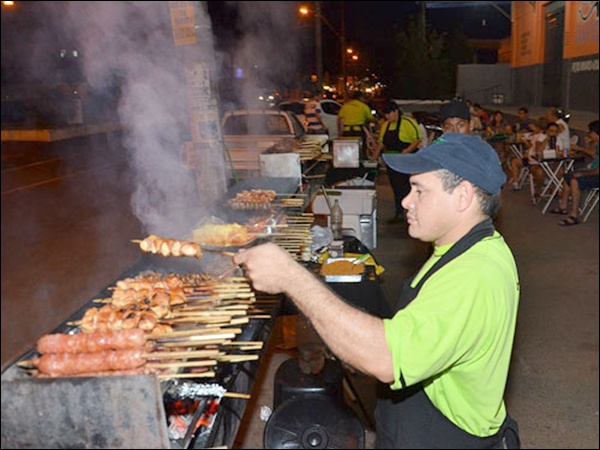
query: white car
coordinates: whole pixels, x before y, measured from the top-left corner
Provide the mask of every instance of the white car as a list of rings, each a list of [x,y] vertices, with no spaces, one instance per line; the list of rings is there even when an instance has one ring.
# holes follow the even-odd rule
[[[342,105],[337,101],[330,99],[321,99],[320,104],[322,112],[321,117],[329,133],[329,139],[332,140],[337,139],[338,135],[337,116]],[[303,99],[299,100],[285,100],[277,104],[277,108],[285,111],[289,111],[293,112],[304,126],[306,126],[306,121],[304,115],[304,105],[307,103],[308,99]]]
[[[305,142],[316,142],[320,145],[323,152],[327,152],[327,135],[308,135],[294,112],[272,109],[245,110],[234,110],[225,112],[222,119],[222,130],[224,143],[228,153],[228,157],[234,167],[240,170],[259,170],[259,155],[266,150],[278,144],[284,145],[292,141]]]

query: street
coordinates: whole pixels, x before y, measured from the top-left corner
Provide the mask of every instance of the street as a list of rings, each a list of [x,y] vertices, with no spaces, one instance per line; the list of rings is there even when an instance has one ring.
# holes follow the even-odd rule
[[[119,140],[119,134],[96,134],[88,137],[51,143],[17,142],[2,142],[2,367],[31,347],[42,334],[49,332],[117,277],[139,257],[139,249],[128,241],[141,235],[139,221],[132,214],[130,205],[131,179],[128,175],[127,155]]]

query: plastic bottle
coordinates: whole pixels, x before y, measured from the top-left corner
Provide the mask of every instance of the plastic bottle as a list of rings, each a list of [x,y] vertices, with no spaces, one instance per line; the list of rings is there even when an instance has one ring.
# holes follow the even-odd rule
[[[331,209],[331,213],[330,222],[334,240],[335,239],[343,239],[342,229],[343,225],[343,211],[340,204],[338,199],[336,199]]]

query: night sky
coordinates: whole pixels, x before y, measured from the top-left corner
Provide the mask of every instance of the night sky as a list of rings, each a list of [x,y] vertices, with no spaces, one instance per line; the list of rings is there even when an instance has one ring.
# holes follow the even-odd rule
[[[421,2],[351,1],[341,2],[322,2],[322,14],[337,31],[341,31],[342,7],[344,11],[346,28],[345,33],[347,46],[352,47],[364,57],[363,62],[373,71],[377,71],[378,67],[389,63],[390,46],[394,46],[394,36],[405,27],[410,17],[418,17]],[[426,2],[430,4],[426,10],[427,24],[438,32],[450,32],[459,28],[470,39],[501,39],[511,36],[510,20],[487,2]],[[225,47],[245,35],[240,29],[239,9],[235,2],[207,2],[218,45]],[[325,62],[325,70],[339,70],[339,54],[340,40],[323,23],[323,51]],[[296,30],[290,30],[290,36],[299,34],[303,40],[303,60],[314,60],[314,53],[313,25],[308,18],[298,18],[295,24]],[[270,4],[286,4],[291,15],[299,17],[297,10],[300,5],[310,5],[314,2],[274,2]],[[509,14],[511,2],[493,2]],[[455,5],[469,5],[460,7]]]
[[[297,11],[300,4],[310,5],[315,2],[226,2],[208,1],[207,5],[216,39],[215,44],[220,54],[233,54],[242,48],[254,57],[262,58],[261,63],[275,73],[284,62],[290,67],[280,71],[283,77],[289,77],[290,73],[315,73],[314,18],[301,18]],[[342,9],[345,17],[346,46],[354,48],[362,59],[353,68],[357,71],[368,69],[373,73],[390,64],[395,35],[405,28],[409,18],[418,16],[421,2],[345,1],[341,2],[322,2],[322,13],[333,28],[340,32]],[[471,39],[500,39],[510,36],[510,21],[487,2],[427,2],[428,6],[426,14],[428,25],[440,32],[449,32],[456,28],[460,29]],[[10,12],[2,7],[2,44],[27,46],[27,39],[49,30],[52,34],[52,39],[43,41],[44,46],[53,46],[57,48],[77,48],[78,42],[71,42],[65,26],[51,22],[41,11],[39,2],[17,2],[18,8]],[[323,23],[323,55],[325,70],[335,74],[340,72],[340,40]],[[38,52],[38,43],[17,54],[33,61],[32,54]],[[16,71],[8,69],[9,60],[3,53],[3,83],[6,75]],[[509,14],[511,2],[493,2]],[[255,39],[254,48],[241,43],[253,34]],[[54,10],[70,2],[53,2]],[[465,3],[468,7],[454,7]]]

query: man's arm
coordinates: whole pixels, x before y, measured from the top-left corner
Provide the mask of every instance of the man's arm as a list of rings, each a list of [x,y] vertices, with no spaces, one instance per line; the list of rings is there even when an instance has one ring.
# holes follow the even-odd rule
[[[362,372],[373,376],[386,383],[393,381],[393,371],[391,355],[386,342],[383,320],[351,306],[340,298],[322,281],[291,258],[286,251],[274,244],[268,243],[238,252],[234,258],[235,264],[242,264],[255,289],[270,293],[286,293],[300,310],[311,322],[315,329],[326,344],[340,359]]]

